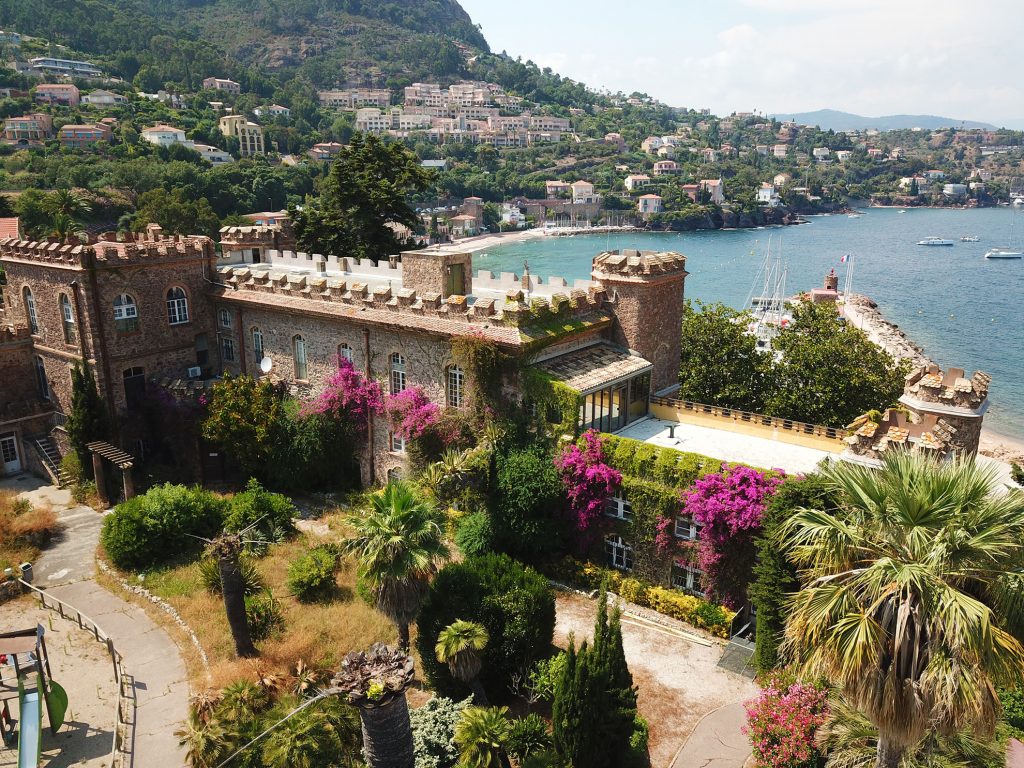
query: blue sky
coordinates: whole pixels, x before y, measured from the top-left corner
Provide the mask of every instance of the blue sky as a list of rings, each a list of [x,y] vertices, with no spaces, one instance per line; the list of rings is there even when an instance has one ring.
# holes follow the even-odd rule
[[[607,0],[459,0],[486,36],[492,50],[528,59],[599,89],[645,92],[673,106],[707,107],[719,115],[737,111],[789,112],[831,108],[875,116],[898,113],[931,114],[1024,127],[1024,11],[1016,0],[723,0],[697,3],[690,0],[644,0],[635,3]]]

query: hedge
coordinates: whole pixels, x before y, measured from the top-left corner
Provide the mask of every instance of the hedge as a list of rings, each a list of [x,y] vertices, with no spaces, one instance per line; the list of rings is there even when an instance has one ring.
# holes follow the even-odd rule
[[[593,564],[567,557],[556,566],[552,573],[555,578],[573,586],[589,589],[598,589],[605,580],[608,584],[608,588],[627,601],[642,606],[708,631],[714,636],[727,639],[734,613],[725,608],[695,596],[627,576],[616,570],[602,568]]]
[[[629,475],[680,489],[688,488],[697,479],[705,474],[721,472],[723,461],[698,454],[683,452],[670,448],[665,448],[635,440],[611,435],[602,435],[605,452],[611,465],[625,475]]]

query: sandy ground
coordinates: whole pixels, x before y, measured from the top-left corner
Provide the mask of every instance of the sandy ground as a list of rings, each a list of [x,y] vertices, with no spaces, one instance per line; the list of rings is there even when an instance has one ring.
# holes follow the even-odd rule
[[[117,689],[110,660],[105,647],[76,625],[41,607],[34,598],[25,597],[0,606],[0,630],[26,629],[39,624],[43,625],[53,679],[62,685],[68,693],[69,707],[65,723],[55,736],[50,732],[44,710],[43,749],[42,764],[50,768],[73,766],[96,768],[109,765],[114,719],[114,711]],[[0,746],[0,767],[17,766],[17,745],[12,748]],[[12,717],[19,717],[15,700],[11,705]]]
[[[544,233],[542,229],[531,229],[499,233],[491,233],[460,239],[450,243],[443,244],[440,248],[446,250],[462,252],[477,252],[487,248],[512,242],[543,237]]]
[[[752,681],[717,667],[723,647],[718,641],[707,645],[689,641],[674,633],[633,620],[628,615],[623,617],[623,642],[627,660],[639,693],[638,705],[640,712],[650,723],[650,755],[652,768],[666,768],[700,719],[706,714],[724,705],[753,697],[758,690]],[[560,594],[557,599],[556,642],[560,647],[567,645],[569,633],[573,633],[578,643],[585,639],[591,639],[596,612],[596,601],[573,594]]]

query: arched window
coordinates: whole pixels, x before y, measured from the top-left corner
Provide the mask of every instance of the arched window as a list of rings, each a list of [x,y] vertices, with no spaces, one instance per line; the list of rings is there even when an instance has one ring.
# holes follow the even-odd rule
[[[631,571],[633,566],[633,548],[623,540],[620,536],[614,534],[609,536],[605,540],[609,566],[620,570]]]
[[[137,306],[133,297],[127,294],[120,294],[113,302],[115,327],[118,332],[123,333],[133,332],[139,329],[138,311]]]
[[[170,325],[184,324],[189,322],[188,300],[185,291],[180,287],[173,287],[167,291],[167,305],[168,321]]]
[[[258,367],[264,356],[264,343],[262,331],[259,327],[253,327],[251,331],[252,343],[254,358]]]
[[[35,357],[35,364],[39,391],[41,399],[50,400],[50,393],[46,372],[43,360],[40,356]]]
[[[74,312],[69,298],[66,294],[61,293],[59,298],[65,342],[69,344],[76,344],[76,333]]]
[[[23,294],[27,317],[32,334],[39,334],[39,327],[34,298],[30,288],[24,287]]]
[[[391,355],[391,395],[398,394],[406,389],[406,361],[404,357],[401,353],[396,352]]]
[[[306,380],[308,374],[305,341],[301,335],[296,335],[293,339],[293,350],[294,376],[296,380]]]
[[[351,363],[353,360],[353,349],[348,343],[341,343],[338,347],[338,354],[339,360],[343,359]]]
[[[465,405],[464,392],[465,376],[463,370],[457,365],[452,365],[447,368],[447,403],[449,407],[456,408],[461,408]]]

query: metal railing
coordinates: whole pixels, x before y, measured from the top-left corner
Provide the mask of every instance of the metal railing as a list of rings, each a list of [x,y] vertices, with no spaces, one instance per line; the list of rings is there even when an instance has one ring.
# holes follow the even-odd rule
[[[841,442],[848,434],[847,430],[838,428],[769,416],[751,412],[679,399],[657,396],[651,396],[651,403],[666,406],[700,415],[776,429],[792,433],[824,438]]]
[[[132,745],[134,740],[135,714],[136,701],[134,680],[125,670],[122,656],[117,650],[111,637],[92,619],[74,607],[19,578],[17,581],[26,589],[34,593],[39,599],[42,607],[57,612],[61,617],[77,623],[80,628],[92,634],[96,641],[105,644],[113,666],[115,681],[118,687],[118,693],[115,700],[115,715],[110,757],[110,768],[129,768],[133,763]]]

